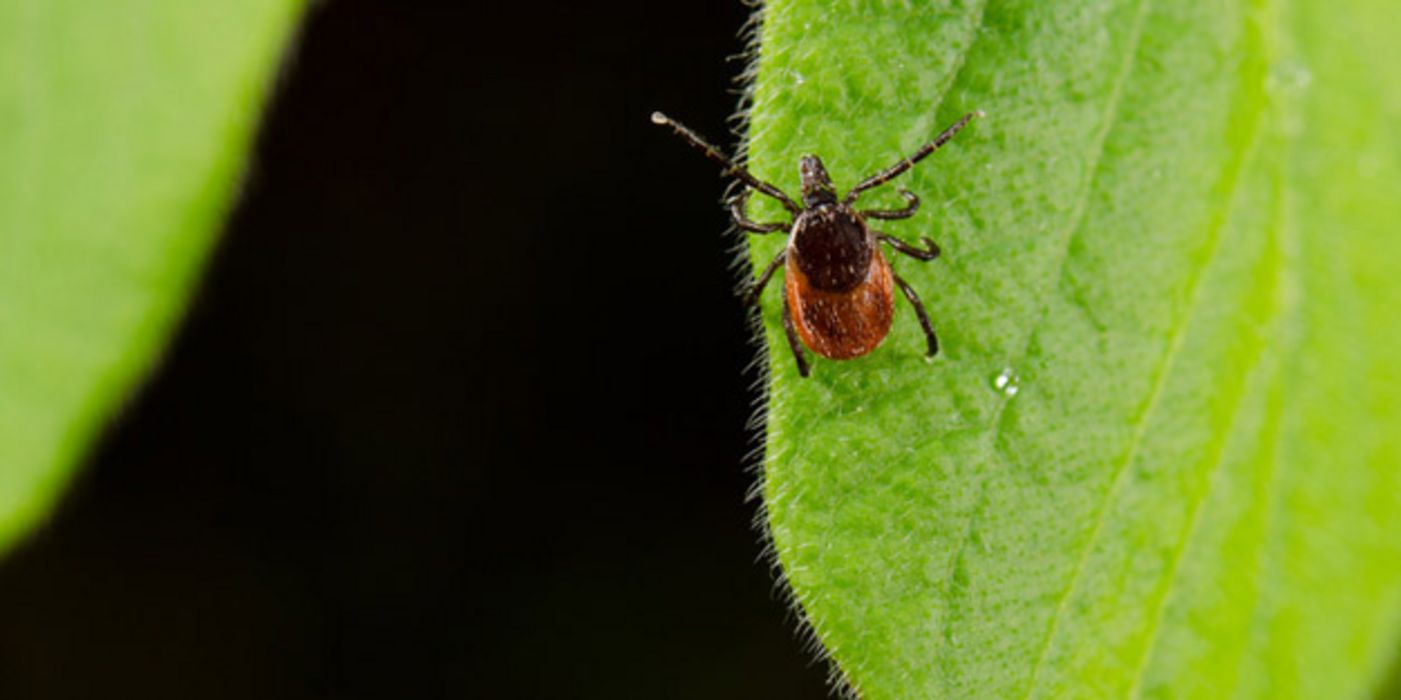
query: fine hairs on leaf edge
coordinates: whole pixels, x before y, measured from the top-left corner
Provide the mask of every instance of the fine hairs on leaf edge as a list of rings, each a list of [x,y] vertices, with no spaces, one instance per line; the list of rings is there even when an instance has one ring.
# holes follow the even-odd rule
[[[754,358],[745,368],[745,373],[754,373],[750,386],[753,411],[746,425],[750,447],[742,457],[743,470],[751,477],[751,484],[745,496],[745,502],[754,504],[754,513],[751,525],[759,538],[760,550],[754,561],[766,563],[772,583],[771,597],[785,605],[785,623],[791,624],[802,653],[811,657],[811,663],[823,663],[827,666],[826,683],[830,695],[845,700],[859,700],[859,693],[825,646],[785,574],[769,526],[769,516],[764,498],[769,393],[774,367],[770,361],[761,306],[755,305],[745,311]],[[730,135],[736,141],[735,162],[747,166],[748,135],[755,83],[759,67],[760,45],[766,5],[764,0],[739,0],[743,5],[754,9],[737,33],[742,45],[740,53],[727,58],[741,63],[742,68],[733,80],[737,104],[734,112],[728,119]],[[725,234],[731,242],[732,261],[729,267],[735,278],[735,296],[742,299],[749,293],[755,276],[747,235],[731,222]],[[734,194],[735,183],[731,181],[722,198],[722,205]]]
[[[761,305],[746,311],[756,357],[744,370],[756,369],[752,384],[754,411],[747,423],[751,447],[743,457],[744,468],[753,479],[745,501],[755,503],[753,524],[762,548],[755,561],[767,561],[773,584],[773,596],[786,604],[788,618],[795,625],[794,634],[805,653],[810,654],[814,663],[825,662],[828,668],[826,683],[832,696],[845,700],[860,700],[862,694],[822,641],[817,626],[806,611],[784,571],[770,527],[767,505],[763,498],[766,480],[766,449],[769,433],[768,408],[774,369],[767,346]],[[738,32],[742,45],[741,53],[728,59],[742,62],[743,67],[734,80],[738,101],[735,112],[729,119],[731,136],[736,140],[735,162],[747,167],[749,127],[756,79],[759,69],[762,33],[767,6],[766,0],[739,0],[744,6],[755,8]],[[755,272],[751,259],[748,235],[732,223],[725,234],[735,243],[731,246],[734,256],[730,268],[737,275],[736,294],[743,299],[750,292]],[[977,38],[976,33],[954,68],[938,101],[932,108],[936,111],[956,81]],[[734,192],[736,183],[731,182],[722,199],[723,205]],[[984,6],[979,6],[977,24],[982,25]],[[974,112],[981,118],[986,114],[980,109]]]

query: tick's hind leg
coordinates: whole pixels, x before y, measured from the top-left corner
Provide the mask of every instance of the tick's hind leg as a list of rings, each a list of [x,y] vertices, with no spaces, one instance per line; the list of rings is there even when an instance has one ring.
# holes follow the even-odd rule
[[[809,376],[810,370],[801,342],[797,334],[792,318],[787,296],[786,287],[783,300],[782,319],[785,333],[801,377],[805,378]]]
[[[911,286],[897,274],[892,273],[894,280],[904,295],[914,308],[927,339],[928,348],[927,356],[934,357],[938,352],[939,346],[936,334],[932,327],[925,308],[920,298]]]

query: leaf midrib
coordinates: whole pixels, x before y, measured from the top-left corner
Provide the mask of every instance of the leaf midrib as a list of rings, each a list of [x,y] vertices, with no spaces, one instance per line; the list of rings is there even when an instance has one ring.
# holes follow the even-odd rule
[[[1070,600],[1077,589],[1090,555],[1099,540],[1110,509],[1127,480],[1128,467],[1136,458],[1153,417],[1157,412],[1167,379],[1176,364],[1188,330],[1202,306],[1202,286],[1216,262],[1224,243],[1223,233],[1239,203],[1239,189],[1244,175],[1254,163],[1262,139],[1268,104],[1258,98],[1248,144],[1232,170],[1226,196],[1227,204],[1212,232],[1211,250],[1202,265],[1193,268],[1188,310],[1174,329],[1168,348],[1158,368],[1147,404],[1135,423],[1135,431],[1125,456],[1115,468],[1112,484],[1097,511],[1095,524],[1080,552],[1070,581],[1059,599],[1045,639],[1038,652],[1037,660],[1023,700],[1034,694],[1046,654],[1058,637],[1059,625]],[[1224,459],[1224,452],[1248,392],[1244,386],[1232,405],[1230,420],[1220,433],[1215,457],[1208,478],[1208,489],[1194,505],[1187,532],[1174,550],[1167,576],[1168,583],[1157,602],[1129,695],[1136,698],[1161,630],[1166,601],[1170,598],[1183,555],[1195,537],[1203,506],[1218,481],[1218,474]],[[1277,323],[1283,309],[1275,308],[1270,324]],[[1251,371],[1258,367],[1263,355],[1255,357]],[[1280,284],[1277,274],[1275,286]]]
[[[1125,88],[1140,51],[1143,32],[1151,0],[1140,0],[1128,46],[1105,109],[1101,128],[1095,139],[1094,156],[1073,208],[1060,237],[1063,241],[1053,274],[1043,276],[1047,281],[1043,288],[1044,293],[1063,279],[1070,251],[1075,237],[1082,229],[1089,199],[1101,170],[1105,145],[1117,122]],[[979,495],[962,533],[945,569],[949,578],[963,553],[978,522],[985,513],[987,489],[991,476],[990,470],[979,481]],[[1018,346],[1020,350],[1003,366],[1018,366],[1026,356],[1037,331],[1045,322],[1049,309],[1049,302],[1042,305],[1037,319],[1028,325]],[[1006,426],[1006,411],[1013,397],[1003,397],[991,419],[985,450],[993,453]],[[947,639],[951,632],[947,619],[940,638]],[[941,680],[947,683],[948,673],[941,674]],[[946,594],[946,598],[952,598],[951,589]],[[1041,663],[1038,656],[1036,667]]]

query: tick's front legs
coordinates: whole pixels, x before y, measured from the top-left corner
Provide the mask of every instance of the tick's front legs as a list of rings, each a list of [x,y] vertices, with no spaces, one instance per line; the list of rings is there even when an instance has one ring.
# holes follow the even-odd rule
[[[850,190],[844,201],[847,205],[854,203],[862,192],[886,183],[907,171],[917,163],[943,146],[975,117],[983,116],[982,111],[976,111],[963,117],[940,134],[933,141],[922,146],[909,156],[883,171],[872,176],[861,182]]]
[[[708,143],[694,132],[660,112],[653,112],[651,118],[653,123],[670,127],[680,137],[702,152],[706,157],[722,166],[727,174],[734,176],[750,187],[778,200],[791,214],[796,215],[803,211],[800,206],[775,186],[759,179],[721,153],[719,149]]]

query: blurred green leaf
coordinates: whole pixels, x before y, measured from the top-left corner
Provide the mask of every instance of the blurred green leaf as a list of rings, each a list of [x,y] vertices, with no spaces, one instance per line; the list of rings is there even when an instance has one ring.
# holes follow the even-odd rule
[[[880,227],[911,242],[930,234],[945,254],[931,264],[900,257],[893,264],[924,297],[944,344],[943,354],[926,362],[917,322],[900,299],[893,333],[873,355],[850,362],[817,361],[812,379],[799,379],[779,324],[779,283],[763,297],[772,377],[764,497],[778,557],[807,619],[862,698],[1357,698],[1380,686],[1401,632],[1401,163],[1401,8],[1393,0],[1164,2],[1146,0],[897,2],[893,0],[771,0],[765,11],[750,127],[750,163],[757,173],[795,192],[799,154],[820,153],[841,189],[904,155],[968,110],[988,113],[902,181],[926,200],[920,215]],[[756,235],[752,261],[765,264],[784,242]],[[899,205],[889,186],[862,199],[867,207]],[[780,219],[779,207],[756,201],[757,219]]]
[[[300,0],[0,0],[0,551],[43,517],[98,431],[136,381],[149,370],[176,321],[236,189],[256,122],[285,43],[300,14]]]

